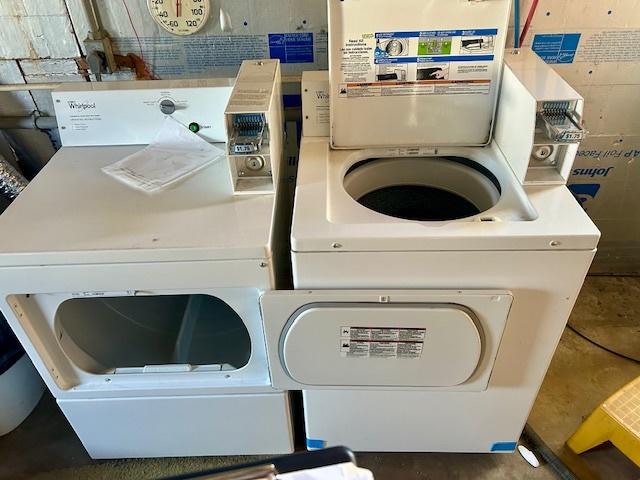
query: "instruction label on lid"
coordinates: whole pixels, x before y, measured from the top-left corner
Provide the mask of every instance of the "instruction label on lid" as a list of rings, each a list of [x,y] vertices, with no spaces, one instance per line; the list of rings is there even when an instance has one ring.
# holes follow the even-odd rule
[[[342,357],[361,358],[417,359],[421,357],[426,337],[426,329],[422,328],[362,327],[356,327],[342,326],[340,330],[340,351]]]
[[[442,30],[363,33],[356,37],[346,39],[340,50],[341,80],[337,94],[344,98],[392,96],[445,95],[490,94],[493,74],[497,33],[497,29]]]

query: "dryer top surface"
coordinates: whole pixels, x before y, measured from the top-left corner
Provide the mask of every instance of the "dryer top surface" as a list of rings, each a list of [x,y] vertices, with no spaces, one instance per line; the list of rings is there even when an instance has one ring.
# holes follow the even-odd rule
[[[133,190],[103,173],[100,169],[144,147],[142,146],[113,146],[109,147],[63,147],[0,217],[0,228],[4,233],[0,239],[0,262],[2,266],[160,261],[227,260],[269,257],[274,201],[274,195],[234,197],[225,161],[219,161],[171,189],[152,196]]]

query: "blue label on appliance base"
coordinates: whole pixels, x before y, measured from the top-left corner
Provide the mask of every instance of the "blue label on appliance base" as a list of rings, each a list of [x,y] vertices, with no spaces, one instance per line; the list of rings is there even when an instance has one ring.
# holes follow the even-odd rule
[[[307,438],[306,441],[306,445],[308,450],[315,450],[322,449],[326,447],[326,441],[322,440],[315,439],[311,439]]]
[[[491,452],[514,452],[517,447],[517,442],[497,442],[493,444],[491,448]]]
[[[270,33],[268,36],[270,58],[274,59],[278,59],[283,63],[314,63],[314,52],[313,33],[305,32],[303,33]]]
[[[547,64],[564,64],[573,63],[580,42],[581,34],[577,33],[567,33],[565,34],[539,34],[535,35],[532,47],[532,50],[538,54]]]

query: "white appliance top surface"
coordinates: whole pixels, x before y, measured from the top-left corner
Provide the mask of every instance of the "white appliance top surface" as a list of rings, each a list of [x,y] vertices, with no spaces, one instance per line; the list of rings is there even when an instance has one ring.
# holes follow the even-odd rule
[[[138,150],[144,146],[115,146],[111,147],[66,147],[61,149],[5,212],[0,217],[0,266],[23,265],[232,259],[269,258],[274,195],[233,196],[226,159],[221,160],[167,191],[152,196],[133,190],[103,173],[100,169]]]
[[[404,0],[394,3],[387,0],[329,0],[329,59],[332,145],[336,148],[360,148],[390,146],[468,146],[489,144],[503,64],[511,0],[472,1],[468,0]]]
[[[292,250],[296,252],[399,251],[572,250],[591,250],[597,247],[600,234],[598,230],[569,191],[564,185],[522,187],[495,145],[486,147],[438,149],[438,156],[447,155],[479,159],[499,180],[503,191],[501,199],[495,207],[475,217],[450,221],[426,222],[397,219],[374,212],[357,203],[344,189],[343,178],[350,166],[365,158],[391,156],[389,150],[339,151],[330,149],[328,138],[303,138],[301,148],[292,231]],[[479,219],[493,216],[497,221],[483,222]]]

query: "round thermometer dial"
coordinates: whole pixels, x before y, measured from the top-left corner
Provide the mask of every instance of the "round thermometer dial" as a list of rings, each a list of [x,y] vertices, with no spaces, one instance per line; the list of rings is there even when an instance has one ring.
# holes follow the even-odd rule
[[[208,18],[210,10],[210,0],[147,0],[149,12],[157,23],[166,30],[171,33],[178,35],[189,35],[197,32],[204,26]]]

